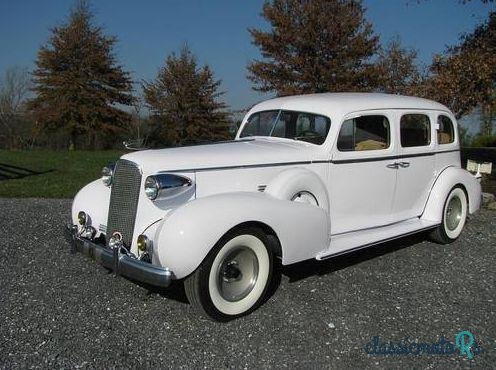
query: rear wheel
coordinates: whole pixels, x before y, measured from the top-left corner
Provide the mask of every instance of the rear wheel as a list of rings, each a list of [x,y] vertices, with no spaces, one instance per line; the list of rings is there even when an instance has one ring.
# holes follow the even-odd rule
[[[456,240],[459,236],[465,224],[467,215],[467,198],[463,189],[459,187],[455,187],[450,192],[445,202],[443,210],[443,217],[442,222],[435,230],[431,232],[430,237],[436,242],[443,244],[447,244]]]
[[[219,241],[197,270],[185,280],[185,291],[190,302],[196,309],[214,319],[222,321],[226,321],[246,314],[254,310],[263,300],[270,283],[273,266],[273,256],[270,239],[258,228],[250,227],[241,227],[227,234]]]

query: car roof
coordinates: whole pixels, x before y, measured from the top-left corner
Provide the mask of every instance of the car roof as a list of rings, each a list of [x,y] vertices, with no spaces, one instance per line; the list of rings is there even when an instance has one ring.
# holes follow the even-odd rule
[[[311,94],[280,97],[264,101],[254,106],[251,111],[257,111],[275,109],[300,110],[302,111],[320,113],[330,115],[338,113],[344,114],[359,111],[379,109],[412,109],[437,110],[451,112],[446,106],[431,100],[416,97],[379,93],[321,93],[319,94]]]

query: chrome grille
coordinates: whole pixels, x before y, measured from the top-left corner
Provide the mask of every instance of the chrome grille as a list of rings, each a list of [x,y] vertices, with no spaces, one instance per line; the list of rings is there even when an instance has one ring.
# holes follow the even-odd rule
[[[139,169],[135,163],[122,159],[117,161],[113,177],[111,192],[107,226],[107,243],[114,232],[119,232],[122,236],[122,240],[125,246],[130,246],[132,241],[137,208],[141,182],[141,174]]]

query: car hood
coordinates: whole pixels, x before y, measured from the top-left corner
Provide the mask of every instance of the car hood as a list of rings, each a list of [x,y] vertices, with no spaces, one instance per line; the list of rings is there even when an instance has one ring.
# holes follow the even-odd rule
[[[190,171],[222,168],[278,164],[297,162],[307,162],[321,159],[322,154],[319,146],[304,142],[277,138],[258,138],[208,144],[162,149],[140,151],[127,154],[121,157],[139,165],[143,172],[148,174],[159,171]]]

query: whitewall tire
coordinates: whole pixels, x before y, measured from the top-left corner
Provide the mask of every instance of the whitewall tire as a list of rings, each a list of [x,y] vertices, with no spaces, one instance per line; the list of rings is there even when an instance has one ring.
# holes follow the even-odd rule
[[[197,270],[185,280],[185,290],[190,303],[198,310],[216,320],[225,321],[251,312],[263,301],[271,280],[273,265],[273,250],[270,239],[258,228],[250,227],[240,227],[225,235],[216,245]]]
[[[464,190],[460,187],[456,187],[451,190],[446,199],[443,209],[442,222],[430,235],[433,240],[442,244],[447,244],[453,242],[458,238],[462,231],[466,221],[468,210],[467,196]]]

